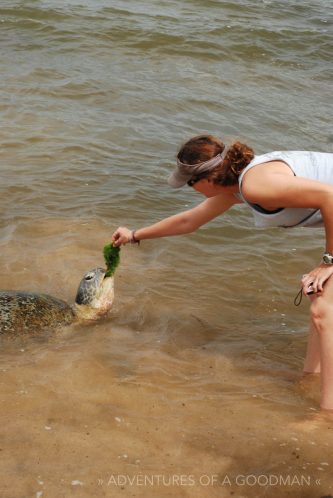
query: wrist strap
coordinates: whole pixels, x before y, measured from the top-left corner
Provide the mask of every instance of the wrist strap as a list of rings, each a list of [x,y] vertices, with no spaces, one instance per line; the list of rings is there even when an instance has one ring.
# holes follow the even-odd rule
[[[301,288],[300,291],[299,291],[294,299],[294,304],[295,306],[299,306],[301,304],[303,295],[303,288]]]
[[[131,233],[131,241],[130,239],[131,244],[136,244],[140,245],[140,240],[136,239],[135,234],[136,230],[132,230]]]

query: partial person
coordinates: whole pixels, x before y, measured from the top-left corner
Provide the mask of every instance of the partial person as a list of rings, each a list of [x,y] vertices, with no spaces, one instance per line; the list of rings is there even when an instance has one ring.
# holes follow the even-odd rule
[[[193,208],[134,231],[121,226],[112,234],[112,241],[117,246],[143,240],[192,233],[201,226],[222,214],[236,204],[243,203],[253,211],[255,227],[325,227],[326,245],[323,251],[321,262],[302,277],[301,283],[304,294],[311,294],[310,318],[311,326],[304,366],[304,373],[320,373],[321,383],[321,401],[320,405],[323,410],[333,410],[333,280],[332,276],[333,272],[333,154],[329,153],[304,151],[277,151],[256,156],[252,148],[237,141],[226,146],[220,139],[210,135],[199,135],[188,140],[180,149],[177,155],[177,167],[168,180],[171,187],[178,188],[188,185],[207,198]]]

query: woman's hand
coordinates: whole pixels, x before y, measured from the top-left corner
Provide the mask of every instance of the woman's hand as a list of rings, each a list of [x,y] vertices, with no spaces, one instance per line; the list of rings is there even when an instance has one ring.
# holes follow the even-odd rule
[[[322,292],[324,284],[333,274],[333,265],[327,265],[323,263],[317,267],[309,273],[303,276],[301,282],[302,282],[303,290],[304,294],[308,294],[308,293],[313,291],[315,293]]]
[[[115,247],[119,246],[124,245],[132,241],[133,239],[133,235],[132,231],[125,227],[120,227],[113,233],[112,237],[112,241]]]

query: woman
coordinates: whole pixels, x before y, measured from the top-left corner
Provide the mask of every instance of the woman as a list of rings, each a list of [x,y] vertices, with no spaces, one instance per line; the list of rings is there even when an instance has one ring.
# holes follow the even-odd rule
[[[325,226],[326,246],[321,263],[302,277],[303,294],[311,293],[311,327],[304,367],[304,372],[308,373],[321,372],[321,408],[325,410],[333,410],[333,278],[330,278],[333,273],[333,154],[310,152],[274,152],[255,157],[253,150],[246,145],[236,142],[227,147],[219,138],[208,135],[199,135],[191,139],[182,146],[177,156],[177,167],[169,179],[169,184],[176,189],[187,184],[208,198],[194,208],[167,218],[153,225],[133,231],[121,226],[113,233],[112,240],[116,246],[148,239],[190,233],[194,231],[238,203],[245,203],[253,212],[256,226],[264,227]]]

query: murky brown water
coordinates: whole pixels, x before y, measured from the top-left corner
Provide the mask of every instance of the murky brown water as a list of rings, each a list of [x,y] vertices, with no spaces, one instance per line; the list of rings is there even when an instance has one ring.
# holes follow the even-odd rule
[[[210,318],[193,284],[196,279],[201,291],[210,284],[192,275],[192,307],[188,296],[172,301],[167,285],[173,282],[166,277],[164,296],[159,284],[165,277],[159,265],[158,244],[152,252],[158,262],[145,270],[137,270],[151,258],[140,249],[129,247],[122,249],[122,262],[116,276],[116,302],[110,316],[95,324],[76,324],[43,337],[1,339],[0,390],[1,496],[8,498],[54,496],[159,496],[196,497],[321,496],[331,490],[333,423],[327,420],[305,422],[317,414],[319,380],[315,379],[303,386],[299,382],[299,370],[305,342],[305,333],[294,338],[287,332],[278,331],[274,340],[269,331],[252,333],[253,319],[238,330],[237,317],[230,321],[223,300],[219,299],[221,312]],[[46,292],[71,301],[83,271],[103,262],[96,248],[104,245],[107,226],[92,220],[84,221],[44,219],[36,225],[22,221],[2,243],[1,259],[3,267],[2,288],[15,288]],[[259,308],[274,315],[264,300]]]
[[[317,377],[300,382],[307,332],[307,303],[296,309],[292,304],[302,275],[316,264],[325,245],[322,230],[255,230],[247,210],[239,207],[190,236],[143,242],[140,247],[123,247],[116,279],[116,301],[110,316],[95,324],[78,324],[34,338],[0,338],[0,498],[119,497],[281,498],[319,498],[333,493],[332,420],[318,417],[319,386]],[[71,302],[83,272],[103,263],[102,248],[118,225],[142,226],[198,203],[202,198],[187,188],[175,193],[166,183],[178,145],[189,136],[206,130],[228,140],[237,136],[252,145],[257,153],[277,149],[306,149],[332,151],[331,115],[332,7],[329,0],[235,2],[225,1],[155,2],[71,0],[2,0],[0,7],[0,147],[0,288],[46,292]]]

